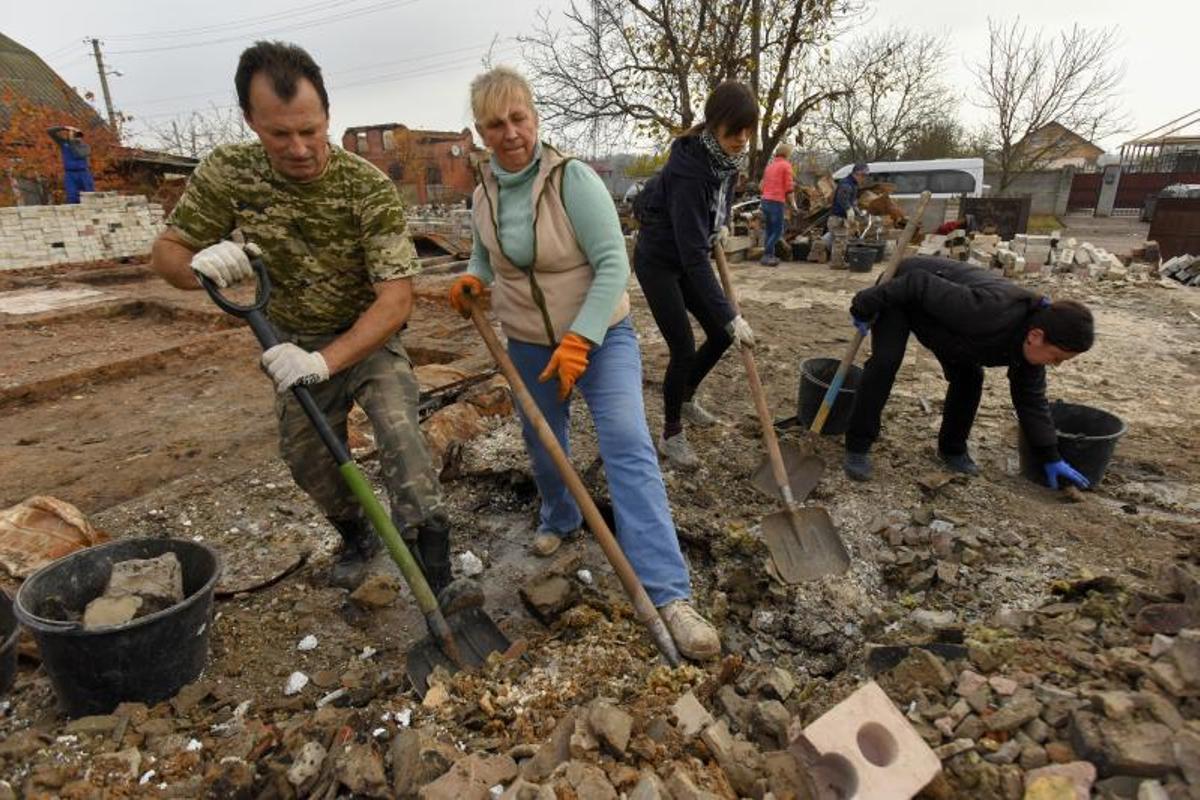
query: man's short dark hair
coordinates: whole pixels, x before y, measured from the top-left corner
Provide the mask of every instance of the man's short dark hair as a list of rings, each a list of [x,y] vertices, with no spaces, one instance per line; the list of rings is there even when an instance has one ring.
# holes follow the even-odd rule
[[[1047,307],[1040,308],[1032,317],[1029,327],[1040,329],[1044,332],[1046,342],[1070,353],[1082,353],[1087,351],[1094,345],[1094,320],[1091,311],[1083,303],[1073,300],[1060,300],[1052,303]]]
[[[250,83],[255,74],[263,71],[270,81],[274,92],[281,100],[288,102],[294,98],[298,89],[298,79],[307,79],[316,89],[327,116],[329,112],[329,103],[320,68],[304,49],[296,45],[283,42],[258,41],[241,54],[235,76],[235,84],[240,107],[247,116],[251,116],[250,97]]]

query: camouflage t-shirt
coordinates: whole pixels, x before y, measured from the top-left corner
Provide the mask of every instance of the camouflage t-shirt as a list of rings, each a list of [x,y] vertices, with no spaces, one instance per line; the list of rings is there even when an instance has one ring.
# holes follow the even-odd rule
[[[315,182],[299,183],[283,177],[271,167],[262,145],[256,142],[219,146],[197,168],[167,222],[189,246],[198,249],[214,244],[239,229],[247,242],[261,246],[272,285],[268,316],[286,331],[305,334],[335,333],[347,329],[376,298],[371,284],[416,275],[420,270],[415,249],[407,231],[403,205],[392,182],[368,161],[333,145],[326,170]]]

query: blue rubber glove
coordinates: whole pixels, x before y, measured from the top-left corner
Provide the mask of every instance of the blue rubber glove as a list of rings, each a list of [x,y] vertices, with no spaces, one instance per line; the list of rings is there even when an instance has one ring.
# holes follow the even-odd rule
[[[851,313],[852,324],[861,335],[865,337],[870,333],[870,322],[860,319],[852,314]]]
[[[1060,460],[1045,464],[1044,469],[1049,487],[1055,490],[1059,489],[1059,478],[1065,478],[1085,490],[1090,487],[1090,481],[1064,460]]]

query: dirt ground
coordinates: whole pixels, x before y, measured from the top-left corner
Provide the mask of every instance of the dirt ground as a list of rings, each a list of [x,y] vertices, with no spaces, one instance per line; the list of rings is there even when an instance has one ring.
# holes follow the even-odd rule
[[[758,523],[777,507],[747,482],[763,453],[740,360],[728,354],[704,385],[700,400],[723,420],[716,428],[688,430],[702,465],[694,472],[663,470],[679,533],[691,564],[698,606],[720,624],[726,652],[791,672],[805,694],[788,708],[806,725],[867,679],[866,644],[902,643],[922,634],[910,611],[949,611],[960,630],[991,623],[998,613],[1046,605],[1055,583],[1106,574],[1137,584],[1196,545],[1200,519],[1200,404],[1200,291],[1142,283],[1088,283],[1057,275],[1028,281],[1043,292],[1088,302],[1098,317],[1095,349],[1050,373],[1049,397],[1104,408],[1128,425],[1103,483],[1076,504],[1019,476],[1015,422],[1002,369],[990,371],[970,446],[984,473],[974,480],[939,480],[934,450],[944,384],[935,359],[913,342],[886,411],[873,483],[853,484],[840,472],[841,437],[809,438],[783,427],[783,439],[816,449],[828,466],[809,502],[828,509],[854,560],[847,574],[789,588],[770,580]],[[0,507],[43,493],[73,503],[113,537],[184,537],[211,544],[223,554],[229,587],[248,575],[268,576],[300,560],[302,566],[268,588],[219,599],[205,679],[214,689],[213,720],[225,721],[247,699],[262,718],[282,725],[335,687],[370,688],[364,713],[393,714],[407,708],[429,721],[403,679],[404,652],[425,630],[406,590],[390,606],[366,611],[323,582],[336,536],[277,459],[271,388],[259,371],[254,339],[196,293],[175,292],[135,265],[102,269],[0,277],[0,293],[89,286],[104,293],[86,305],[28,315],[0,314],[0,414]],[[593,541],[564,548],[595,581],[581,590],[599,615],[548,628],[531,615],[517,594],[521,584],[546,566],[526,553],[537,502],[517,423],[508,417],[487,421],[487,432],[464,445],[444,486],[454,524],[456,557],[469,550],[483,561],[488,610],[511,639],[528,642],[522,672],[509,681],[545,698],[543,715],[532,713],[520,724],[447,726],[466,753],[535,743],[549,734],[562,707],[609,695],[645,704],[654,650],[628,619],[614,577]],[[876,277],[787,262],[776,268],[734,265],[743,311],[761,341],[755,355],[777,419],[795,416],[801,363],[809,357],[839,357],[849,340],[849,297]],[[22,658],[16,686],[0,706],[0,739],[26,729],[43,731],[58,772],[48,777],[41,755],[2,759],[0,776],[19,788],[40,773],[46,797],[81,773],[94,751],[66,739],[49,680],[35,660]],[[968,531],[975,558],[963,558],[955,583],[916,580],[880,534],[879,517],[925,514]],[[449,313],[442,303],[450,275],[419,278],[419,301],[406,341],[415,364],[482,364],[484,352],[469,324]],[[633,282],[634,318],[642,342],[646,410],[654,436],[661,426],[661,381],[667,350]],[[574,461],[599,499],[607,496],[586,409],[580,402],[573,415]],[[284,683],[297,670],[313,683],[296,697],[284,697]],[[706,675],[683,673],[680,686],[699,685]],[[311,633],[320,645],[300,652],[295,644]],[[0,582],[11,595],[17,583],[0,574]]]

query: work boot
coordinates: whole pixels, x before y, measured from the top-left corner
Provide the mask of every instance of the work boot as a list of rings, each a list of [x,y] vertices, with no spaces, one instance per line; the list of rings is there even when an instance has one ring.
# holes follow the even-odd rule
[[[448,521],[443,517],[434,515],[419,525],[417,531],[417,545],[416,549],[422,571],[432,591],[436,595],[452,581],[452,571],[450,559],[450,535]]]
[[[700,406],[698,402],[693,399],[682,404],[681,413],[682,418],[693,425],[699,427],[710,427],[718,424],[718,419],[712,413]]]
[[[565,534],[560,534],[540,527],[535,535],[530,547],[531,551],[539,557],[546,558],[557,552],[565,540],[571,539],[578,535],[581,530],[577,529]]]
[[[848,478],[857,481],[865,482],[870,480],[872,476],[872,467],[869,455],[866,453],[854,453],[846,450],[844,461],[844,470]]]
[[[657,451],[674,466],[686,469],[693,469],[698,466],[699,460],[689,444],[684,433],[680,432],[668,438],[660,437],[657,444]]]
[[[717,631],[694,607],[688,600],[679,599],[669,603],[659,609],[661,615],[680,653],[687,658],[697,661],[711,660],[721,653],[721,644]]]
[[[967,452],[959,454],[951,455],[939,451],[938,455],[945,466],[949,469],[954,472],[971,476],[976,476],[980,474],[980,469]]]
[[[338,520],[330,518],[330,522],[338,531],[342,539],[342,545],[330,573],[329,581],[330,585],[352,591],[358,587],[366,576],[369,564],[382,547],[382,543],[364,520],[360,518]]]
[[[443,614],[447,616],[471,608],[478,608],[484,605],[484,594],[482,588],[478,582],[469,578],[460,578],[452,581],[437,594],[438,605]]]

